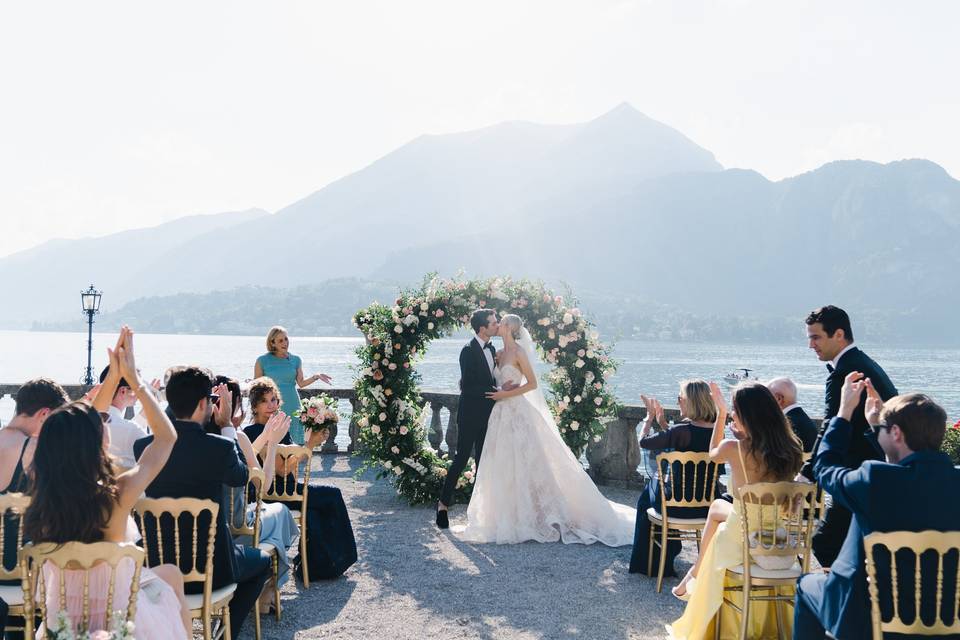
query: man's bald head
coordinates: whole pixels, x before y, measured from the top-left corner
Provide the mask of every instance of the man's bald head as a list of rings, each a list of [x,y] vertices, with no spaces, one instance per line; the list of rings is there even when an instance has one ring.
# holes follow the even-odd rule
[[[786,377],[781,377],[770,380],[766,385],[775,398],[782,409],[796,402],[797,394],[797,388],[795,383],[790,379]]]

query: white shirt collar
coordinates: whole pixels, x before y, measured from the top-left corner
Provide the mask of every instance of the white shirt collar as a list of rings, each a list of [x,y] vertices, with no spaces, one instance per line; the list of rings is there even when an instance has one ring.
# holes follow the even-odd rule
[[[486,344],[486,340],[485,342],[479,335],[475,334],[474,338],[482,348],[485,348]]]
[[[836,369],[838,363],[841,358],[844,354],[850,350],[856,345],[852,342],[844,348],[831,362],[831,366]]]
[[[794,403],[789,405],[782,410],[785,415],[794,409],[800,407],[799,403]]]
[[[125,420],[124,413],[119,409],[111,404],[108,409],[108,412],[112,419],[118,419]]]

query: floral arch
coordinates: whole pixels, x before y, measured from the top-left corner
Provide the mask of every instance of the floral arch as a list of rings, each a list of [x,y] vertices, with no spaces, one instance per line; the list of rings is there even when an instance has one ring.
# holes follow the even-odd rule
[[[432,502],[438,498],[451,460],[436,453],[427,442],[426,412],[419,388],[420,377],[413,367],[430,342],[462,328],[476,308],[491,308],[501,315],[511,312],[523,318],[543,360],[554,367],[546,376],[548,400],[563,438],[575,455],[580,456],[592,437],[598,440],[604,429],[604,419],[616,415],[616,401],[605,383],[616,366],[592,325],[569,300],[548,290],[542,282],[496,278],[484,280],[442,280],[429,276],[419,288],[402,292],[391,307],[377,303],[355,313],[354,324],[365,336],[367,342],[356,350],[360,361],[355,384],[360,451],[367,459],[365,467],[377,467],[380,477],[389,476],[400,494],[413,504]],[[456,499],[466,501],[472,489],[473,475],[469,469],[458,481]]]

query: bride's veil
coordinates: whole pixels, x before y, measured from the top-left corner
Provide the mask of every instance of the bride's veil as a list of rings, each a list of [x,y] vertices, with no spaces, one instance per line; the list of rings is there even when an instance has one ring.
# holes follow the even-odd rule
[[[522,395],[541,415],[549,426],[558,433],[556,422],[552,413],[545,399],[539,380],[536,388]],[[529,332],[525,327],[521,327],[517,343],[525,352],[531,367],[535,371],[535,366],[539,359],[536,347]]]

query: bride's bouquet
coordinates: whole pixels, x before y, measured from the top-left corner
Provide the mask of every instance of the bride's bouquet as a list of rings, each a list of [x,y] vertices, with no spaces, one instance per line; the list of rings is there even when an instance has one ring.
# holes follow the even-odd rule
[[[134,623],[125,621],[125,612],[121,610],[115,611],[111,618],[111,630],[98,630],[91,632],[84,628],[75,628],[64,610],[58,612],[56,625],[53,629],[47,628],[45,638],[53,640],[132,640],[135,636],[135,630]]]
[[[327,429],[337,424],[340,416],[337,412],[337,400],[325,394],[301,400],[301,408],[292,415],[298,418],[305,429],[316,431]]]

